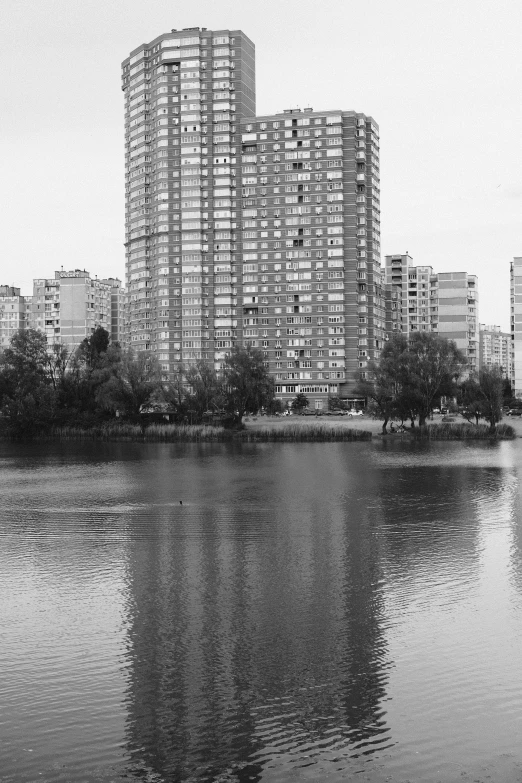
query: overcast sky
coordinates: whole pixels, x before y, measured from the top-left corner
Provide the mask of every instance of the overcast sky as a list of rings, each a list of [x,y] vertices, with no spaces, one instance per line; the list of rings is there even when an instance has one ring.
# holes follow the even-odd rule
[[[464,271],[479,275],[479,320],[509,328],[509,261],[522,252],[521,223],[522,189],[522,103],[520,86],[522,82],[522,3],[517,0],[248,0],[170,2],[158,0],[2,0],[0,56],[3,78],[0,84],[2,163],[2,256],[0,282],[19,286],[29,295],[34,277],[52,277],[56,269],[86,268],[92,275],[124,277],[124,162],[123,95],[120,88],[120,63],[134,48],[173,28],[195,27],[242,29],[256,45],[257,114],[268,114],[295,106],[359,111],[374,116],[381,129],[382,254],[410,252],[416,264],[431,264],[435,271]]]

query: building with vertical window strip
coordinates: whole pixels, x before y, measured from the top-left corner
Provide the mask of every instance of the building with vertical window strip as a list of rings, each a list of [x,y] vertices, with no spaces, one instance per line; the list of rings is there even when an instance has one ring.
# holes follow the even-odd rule
[[[385,319],[380,250],[379,130],[373,119],[357,112],[297,110],[256,118],[254,44],[240,31],[194,28],[169,32],[135,49],[122,65],[122,86],[125,96],[126,168],[126,282],[128,315],[126,341],[134,348],[156,353],[166,379],[180,366],[199,358],[214,362],[217,369],[236,341],[259,347],[276,382],[277,396],[288,401],[301,391],[311,396],[314,405],[324,407],[330,394],[348,396],[371,359],[378,359],[384,340]]]
[[[299,392],[307,394],[317,408],[326,407],[329,395],[349,397],[360,375],[366,374],[369,360],[378,359],[383,344],[385,324],[383,284],[380,260],[379,143],[378,127],[370,116],[340,110],[322,111],[304,110],[242,120],[241,157],[242,218],[241,229],[243,340],[261,348],[276,384],[276,397],[288,402]]]
[[[478,278],[465,272],[434,273],[431,266],[413,266],[412,259],[408,254],[385,256],[385,290],[387,301],[387,316],[386,331],[388,335],[398,331],[410,336],[413,330],[435,332],[441,336],[454,341],[467,358],[470,370],[479,371],[479,345]]]
[[[511,379],[512,372],[511,361],[511,335],[502,331],[500,326],[480,324],[479,366],[479,370],[491,368],[495,366],[501,369],[506,378]]]
[[[159,359],[165,379],[177,366],[200,358],[218,363],[241,335],[241,280],[237,241],[241,205],[236,190],[237,161],[241,150],[240,119],[255,114],[254,44],[240,31],[192,28],[164,34],[134,50],[122,65],[122,88],[125,94],[126,227],[126,281],[128,308],[128,342],[137,350],[151,350]]]
[[[511,361],[512,371],[511,380],[513,393],[517,398],[522,398],[522,257],[514,257],[510,267],[510,309],[511,341]]]
[[[71,351],[75,348],[99,326],[105,329],[112,335],[120,328],[112,321],[121,320],[121,314],[114,309],[111,297],[113,287],[120,282],[115,280],[107,281],[92,279],[87,271],[77,269],[70,271],[56,271],[54,278],[33,280],[33,292],[27,326],[45,333],[49,345],[60,344],[66,345]],[[122,293],[118,299],[121,303]]]
[[[27,322],[27,311],[30,305],[30,297],[26,297],[20,294],[20,288],[6,285],[0,285],[0,351],[9,346],[11,339],[17,331],[26,328]]]

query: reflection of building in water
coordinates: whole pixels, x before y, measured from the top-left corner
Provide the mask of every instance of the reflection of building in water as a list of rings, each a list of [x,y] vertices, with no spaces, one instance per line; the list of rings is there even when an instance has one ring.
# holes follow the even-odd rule
[[[379,552],[371,521],[373,513],[355,503],[354,495],[375,479],[351,464],[349,475],[339,443],[330,447],[327,459],[317,465],[312,448],[295,461],[295,452],[283,449],[258,456],[250,469],[242,459],[241,475],[232,454],[213,464],[212,474],[202,465],[176,463],[183,475],[176,477],[188,497],[199,498],[199,503],[164,507],[164,512],[147,522],[147,536],[137,541],[129,557],[129,587],[133,597],[129,620],[130,669],[128,734],[129,750],[138,749],[145,762],[171,780],[191,779],[206,780],[232,767],[240,780],[258,780],[265,762],[298,764],[310,742],[321,741],[322,748],[311,752],[319,760],[334,754],[355,755],[370,740],[374,749],[387,732],[380,704],[385,691],[385,645],[380,625],[382,612]],[[151,497],[166,498],[172,485],[172,467],[163,473],[160,462]],[[345,492],[338,502],[326,502],[320,487],[332,498],[340,485]]]

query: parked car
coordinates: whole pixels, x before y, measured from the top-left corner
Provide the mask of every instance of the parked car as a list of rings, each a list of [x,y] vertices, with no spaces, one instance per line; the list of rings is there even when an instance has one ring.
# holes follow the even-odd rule
[[[516,408],[514,409],[510,409],[507,414],[507,415],[514,416],[522,416],[522,409]]]
[[[441,412],[440,408],[434,408],[432,412],[434,414],[440,414]]]
[[[347,412],[349,417],[358,416],[362,416],[364,411],[360,410],[353,409]]]

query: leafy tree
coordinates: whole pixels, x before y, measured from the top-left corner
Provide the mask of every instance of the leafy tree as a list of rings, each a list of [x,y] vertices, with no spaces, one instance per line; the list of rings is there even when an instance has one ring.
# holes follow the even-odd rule
[[[201,422],[204,413],[210,410],[215,412],[223,407],[224,403],[223,389],[222,384],[213,365],[202,359],[198,359],[185,370],[184,375],[185,384],[188,388],[185,403],[191,422]]]
[[[366,397],[369,401],[369,410],[377,417],[383,419],[382,433],[386,435],[388,423],[395,413],[397,396],[400,391],[405,376],[404,369],[404,356],[408,347],[407,339],[401,334],[396,334],[384,345],[379,363],[371,362],[368,369],[368,378],[361,379],[354,390],[356,394]]]
[[[39,331],[28,329],[18,331],[11,339],[9,348],[5,349],[0,356],[0,426],[3,432],[13,437],[29,437],[46,430],[52,425],[56,408],[56,394],[47,372],[48,357],[46,336]]]
[[[480,417],[484,418],[490,425],[490,430],[493,434],[502,417],[502,411],[504,380],[501,369],[497,366],[481,369],[477,376],[472,376],[461,385],[460,391],[462,402],[465,407],[464,414],[468,420],[474,414],[477,424]]]
[[[291,409],[296,412],[301,413],[305,409],[309,407],[309,401],[304,393],[298,393],[291,403]]]
[[[431,413],[436,397],[443,395],[451,395],[455,392],[456,382],[466,363],[466,358],[457,348],[455,343],[432,333],[422,332],[414,332],[409,341],[402,368],[402,381],[406,391],[416,399],[416,405],[420,426],[424,426],[427,418]]]
[[[282,413],[284,409],[283,401],[280,399],[275,397],[267,404],[266,409],[268,414],[271,415]]]
[[[77,350],[77,357],[79,362],[91,370],[95,370],[99,365],[102,358],[107,352],[110,342],[109,332],[99,325],[89,337],[84,339],[80,344]]]
[[[153,398],[159,394],[161,389],[161,374],[158,361],[151,353],[141,352],[136,355],[131,349],[121,354],[116,372],[114,367],[108,368],[106,364],[102,363],[99,369],[103,372],[108,372],[108,376],[98,387],[96,391],[96,402],[103,409],[113,411],[120,410],[126,415],[137,416],[142,407],[152,402]]]
[[[345,401],[341,397],[337,396],[333,396],[328,398],[328,409],[331,411],[339,411],[346,410]]]
[[[262,407],[268,407],[274,396],[274,382],[265,365],[263,355],[260,350],[249,345],[245,347],[235,346],[229,354],[225,357],[222,374],[225,406],[233,424],[240,424],[246,411],[256,412]]]

